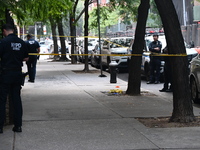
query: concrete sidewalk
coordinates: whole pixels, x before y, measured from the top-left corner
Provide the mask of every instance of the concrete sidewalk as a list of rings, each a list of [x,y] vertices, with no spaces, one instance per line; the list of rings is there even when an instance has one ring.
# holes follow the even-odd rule
[[[93,68],[91,73],[81,73],[80,71],[84,69],[84,64],[77,64],[73,65],[68,62],[49,62],[41,60],[38,64],[37,69],[36,83],[30,83],[26,82],[22,90],[23,107],[24,111],[22,133],[12,133],[12,126],[5,126],[3,134],[0,134],[0,150],[140,150],[148,150],[167,149],[172,150],[183,149],[187,150],[200,149],[200,127],[172,128],[148,128],[136,120],[135,117],[159,117],[170,116],[172,112],[172,101],[161,98],[153,94],[149,94],[142,96],[109,96],[104,93],[114,89],[116,85],[125,91],[127,87],[127,82],[117,79],[117,84],[110,84],[110,78],[109,74],[104,72],[108,77],[98,77],[101,72]],[[200,108],[194,107],[195,116],[200,114]]]

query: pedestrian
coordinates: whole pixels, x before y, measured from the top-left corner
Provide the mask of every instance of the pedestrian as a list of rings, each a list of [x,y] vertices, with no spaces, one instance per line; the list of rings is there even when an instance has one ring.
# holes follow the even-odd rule
[[[37,55],[40,51],[40,47],[39,43],[35,40],[33,39],[31,34],[28,34],[27,36],[27,40],[26,42],[28,46],[28,52],[32,54],[30,55],[29,56],[29,60],[27,62],[27,68],[29,76],[29,78],[28,82],[32,82],[33,83],[35,82],[36,70],[36,66],[38,57]]]
[[[158,34],[154,34],[153,36],[153,40],[155,40],[149,44],[149,51],[151,52],[150,57],[150,81],[147,82],[147,84],[151,84],[153,83],[158,84],[160,80],[160,73],[161,61],[161,57],[159,56],[153,56],[155,53],[156,55],[161,53],[162,45],[162,43],[158,40],[159,36]]]
[[[1,58],[0,65],[0,96],[0,133],[3,133],[3,127],[5,119],[6,110],[5,109],[8,93],[10,93],[10,97],[13,104],[14,110],[14,114],[13,112],[14,118],[14,126],[12,130],[15,132],[22,132],[22,114],[23,108],[22,110],[21,93],[21,85],[23,81],[23,76],[22,71],[23,61],[27,61],[28,59],[28,55],[27,46],[25,42],[19,38],[14,33],[14,28],[11,24],[6,24],[2,26],[2,32],[5,37],[5,38],[0,41],[0,60]]]
[[[164,58],[165,63],[164,66],[164,84],[162,89],[158,91],[163,92],[172,92],[172,86],[171,81],[172,77],[171,72],[171,67],[170,63],[169,58],[170,57],[166,56]],[[168,54],[168,50],[167,45],[163,50],[164,55],[165,54]]]

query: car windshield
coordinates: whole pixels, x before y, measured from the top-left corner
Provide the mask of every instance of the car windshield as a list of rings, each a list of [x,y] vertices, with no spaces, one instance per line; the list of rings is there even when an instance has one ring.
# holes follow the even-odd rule
[[[130,46],[131,38],[123,38],[125,39],[120,39],[119,42],[120,45],[125,47],[129,47]]]
[[[113,48],[115,48],[120,47],[118,39],[115,39],[110,42],[112,43],[111,46]]]
[[[112,43],[111,46],[112,48],[123,47],[129,47],[131,42],[132,38],[121,38],[117,39],[112,39],[111,42]]]

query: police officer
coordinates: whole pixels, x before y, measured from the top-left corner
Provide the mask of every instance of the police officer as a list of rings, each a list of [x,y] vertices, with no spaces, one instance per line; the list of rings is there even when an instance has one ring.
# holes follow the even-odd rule
[[[8,24],[4,24],[2,28],[3,35],[6,37],[0,41],[0,60],[1,58],[0,65],[1,65],[0,72],[1,70],[0,79],[0,133],[3,133],[3,126],[5,118],[5,107],[8,93],[10,92],[10,97],[13,103],[14,111],[14,124],[13,131],[16,132],[22,132],[21,125],[22,127],[22,105],[20,93],[21,93],[21,86],[23,75],[22,76],[22,71],[23,61],[27,61],[28,60],[28,56],[27,47],[26,43],[15,35],[13,26]]]
[[[32,39],[32,35],[28,34],[27,36],[27,40],[26,42],[28,47],[28,51],[29,53],[33,53],[35,55],[29,55],[29,60],[27,62],[27,66],[29,77],[28,83],[29,82],[30,82],[34,83],[35,79],[36,71],[37,57],[37,53],[41,52],[40,51],[40,46],[38,42],[36,40]]]
[[[147,82],[147,84],[150,84],[155,83],[155,84],[159,83],[160,78],[160,74],[161,60],[160,56],[156,56],[150,55],[150,81]],[[158,40],[159,36],[158,34],[154,34],[153,36],[153,40],[155,40],[149,44],[149,50],[153,55],[153,53],[157,54],[161,53],[162,45],[162,43]]]
[[[164,58],[165,63],[164,66],[164,84],[162,89],[158,91],[163,92],[172,92],[172,86],[171,81],[172,77],[171,72],[171,65],[169,59],[168,55],[167,57],[166,55]],[[168,50],[167,45],[163,50],[164,55],[165,54],[168,54]]]

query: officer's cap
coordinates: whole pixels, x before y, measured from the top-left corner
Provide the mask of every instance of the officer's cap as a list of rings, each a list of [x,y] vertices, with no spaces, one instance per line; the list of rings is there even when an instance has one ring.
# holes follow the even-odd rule
[[[27,34],[27,38],[31,38],[33,36],[31,34]]]
[[[158,37],[160,35],[158,33],[154,33],[153,36],[153,37],[156,36]]]

